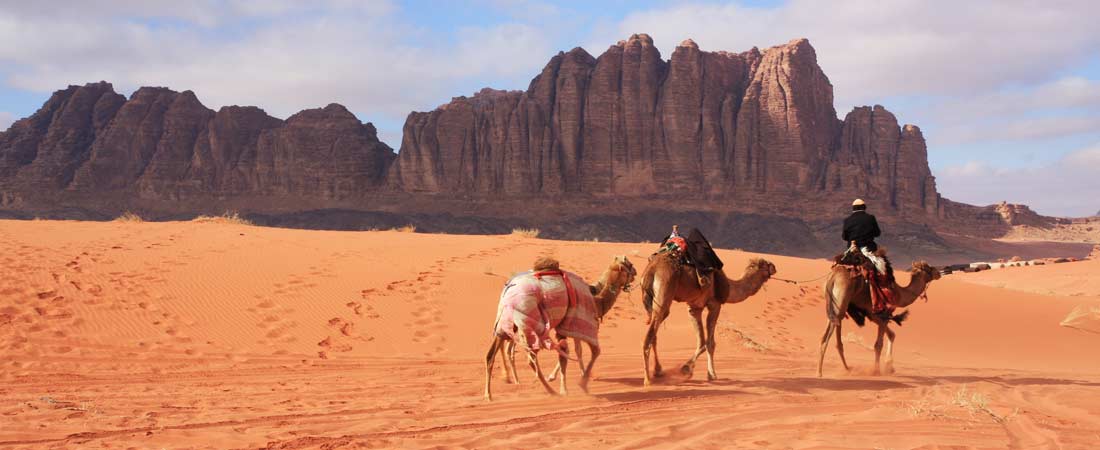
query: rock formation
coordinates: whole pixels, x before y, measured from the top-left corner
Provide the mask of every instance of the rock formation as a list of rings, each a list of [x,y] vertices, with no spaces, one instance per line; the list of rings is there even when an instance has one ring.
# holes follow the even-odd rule
[[[923,136],[915,125],[900,127],[894,116],[880,106],[855,108],[842,122],[836,118],[831,84],[817,64],[815,51],[804,38],[762,51],[755,49],[740,54],[701,51],[691,39],[681,43],[665,62],[649,37],[643,34],[621,41],[596,58],[579,48],[556,55],[524,92],[481,91],[470,98],[459,97],[432,112],[410,114],[398,158],[390,174],[390,185],[398,189],[433,194],[461,193],[495,196],[577,193],[604,197],[679,196],[731,196],[743,199],[793,199],[815,194],[868,197],[891,209],[913,209],[936,216],[941,202],[928,166]]]
[[[36,112],[0,134],[0,214],[100,217],[133,207],[169,218],[230,207],[272,223],[344,228],[354,220],[420,221],[445,231],[498,230],[485,219],[566,231],[619,229],[621,238],[649,238],[667,227],[663,218],[707,221],[730,229],[707,233],[717,242],[739,246],[770,242],[790,244],[792,232],[814,235],[796,246],[821,251],[834,245],[831,231],[853,197],[864,197],[897,234],[931,248],[948,248],[932,231],[941,228],[983,237],[999,236],[1014,225],[1046,223],[1047,219],[1016,205],[976,207],[942,199],[928,165],[924,136],[915,125],[902,125],[881,105],[857,107],[838,120],[831,83],[818,65],[815,51],[805,38],[767,49],[736,53],[703,51],[691,40],[683,41],[665,61],[648,35],[638,34],[611,46],[597,58],[580,48],[556,54],[524,91],[483,90],[470,97],[458,97],[432,111],[408,114],[398,155],[377,139],[376,130],[337,104],[299,112],[283,121],[255,107],[227,106],[215,112],[203,106],[193,92],[143,87],[126,99],[104,81],[58,91]],[[643,237],[614,222],[631,219],[634,227],[654,209],[666,215],[646,223]],[[530,206],[538,199],[559,210],[551,213]],[[587,216],[577,217],[577,204],[584,204]]]
[[[296,196],[325,199],[346,198],[379,188],[394,157],[392,150],[378,140],[374,126],[365,124],[340,105],[302,111],[284,121],[271,117],[256,107],[229,106],[215,112],[202,105],[192,91],[177,92],[164,88],[140,88],[127,99],[115,93],[109,83],[101,82],[56,92],[34,116],[15,122],[9,130],[0,134],[0,187],[6,204],[28,196],[41,200],[53,193],[91,193],[124,200],[131,197],[167,202],[188,198],[200,199],[233,196]]]

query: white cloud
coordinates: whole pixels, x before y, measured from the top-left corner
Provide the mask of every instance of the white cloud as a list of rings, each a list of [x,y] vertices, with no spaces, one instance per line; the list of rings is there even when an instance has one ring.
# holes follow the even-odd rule
[[[3,111],[0,111],[0,131],[6,131],[11,125],[15,119],[12,113]]]
[[[8,86],[45,93],[71,85],[107,79],[122,93],[147,85],[193,90],[209,108],[235,104],[259,106],[281,118],[300,110],[337,102],[362,115],[361,119],[400,124],[410,111],[430,109],[456,95],[471,94],[470,82],[505,77],[532,77],[553,54],[546,41],[539,39],[540,31],[532,26],[508,23],[462,29],[453,35],[420,28],[404,21],[388,3],[336,0],[320,3],[301,2],[207,1],[177,9],[167,2],[107,1],[79,3],[67,12],[53,15],[33,2],[0,10],[0,41],[19,45],[0,45],[0,64],[4,64]],[[399,134],[399,129],[381,131],[384,136]],[[176,22],[158,23],[150,18],[168,18]]]
[[[921,95],[969,95],[1017,83],[1035,83],[1046,79],[1100,51],[1100,33],[1095,33],[1096,5],[1090,0],[1039,3],[984,0],[962,2],[951,0],[902,0],[886,2],[874,0],[848,0],[824,3],[811,0],[793,0],[775,8],[756,8],[727,4],[683,4],[631,14],[616,27],[599,35],[600,43],[641,31],[651,34],[666,57],[683,38],[691,37],[705,50],[743,51],[753,46],[768,47],[800,37],[808,37],[817,50],[819,62],[834,84],[840,113],[854,105],[880,103],[889,97]]]
[[[930,145],[950,145],[980,142],[1033,141],[1096,133],[1100,130],[1100,116],[1080,116],[1078,117],[1051,117],[1010,119],[988,122],[964,122],[945,126],[929,137]]]
[[[920,112],[943,122],[973,121],[991,119],[1000,119],[1046,111],[1074,110],[1088,112],[1100,112],[1100,80],[1092,80],[1079,76],[1066,76],[1055,80],[1030,87],[982,93],[971,96],[960,96],[933,103],[922,108]]]
[[[948,167],[936,173],[937,183],[942,191],[950,192],[953,200],[982,205],[1005,201],[1030,205],[1040,213],[1059,216],[1090,216],[1100,210],[1100,183],[1095,179],[1100,172],[1100,143],[1096,145],[1075,151],[1052,163],[1030,168],[1006,168],[993,166],[986,162],[971,161],[961,165]]]

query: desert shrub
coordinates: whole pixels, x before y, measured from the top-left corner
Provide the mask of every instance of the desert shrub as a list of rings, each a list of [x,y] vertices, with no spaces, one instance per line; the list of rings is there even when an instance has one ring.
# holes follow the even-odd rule
[[[240,216],[238,212],[234,211],[233,212],[227,211],[219,216],[214,216],[202,215],[193,219],[192,222],[203,223],[219,223],[243,225],[254,225],[251,221]]]
[[[540,230],[532,228],[530,229],[520,228],[516,228],[512,230],[512,236],[518,236],[528,238],[536,238],[540,235]]]
[[[114,222],[131,223],[140,223],[144,220],[137,214],[130,211],[126,211],[115,219],[114,218]]]

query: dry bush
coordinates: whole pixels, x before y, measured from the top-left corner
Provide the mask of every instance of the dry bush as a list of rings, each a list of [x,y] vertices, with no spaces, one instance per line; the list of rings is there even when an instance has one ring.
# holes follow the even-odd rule
[[[201,223],[217,223],[243,225],[253,225],[252,222],[240,216],[238,212],[225,211],[221,216],[212,216],[202,215],[193,219],[192,222]]]
[[[130,223],[140,223],[145,221],[137,214],[129,211],[127,211],[113,220],[115,222]]]
[[[416,226],[411,224],[409,224],[402,227],[392,229],[392,231],[395,231],[405,233],[415,233],[416,231]]]
[[[528,238],[536,238],[540,235],[540,230],[533,228],[530,229],[520,228],[513,229],[511,234],[514,236],[518,236]]]

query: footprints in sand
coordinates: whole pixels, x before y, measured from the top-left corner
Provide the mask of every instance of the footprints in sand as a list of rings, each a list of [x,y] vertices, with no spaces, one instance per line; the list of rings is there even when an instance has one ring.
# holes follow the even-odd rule
[[[759,332],[753,330],[754,338],[759,338],[763,340],[768,351],[803,351],[808,349],[805,342],[794,337],[786,325],[793,316],[804,308],[820,306],[820,294],[811,286],[799,285],[795,294],[779,297],[765,294],[764,310],[753,318],[755,322],[763,324],[763,330]]]
[[[327,325],[332,333],[316,344],[320,349],[317,356],[322,359],[328,359],[331,352],[348,352],[353,350],[352,342],[369,342],[374,340],[373,336],[357,333],[357,322],[343,317],[334,317],[328,320]],[[345,304],[351,314],[358,317],[375,318],[380,317],[369,304],[365,305],[360,302],[351,301]],[[363,296],[365,300],[367,296],[365,292]]]
[[[282,305],[274,300],[257,294],[254,298],[259,301],[247,311],[263,315],[261,320],[255,325],[263,331],[263,337],[257,343],[263,345],[291,344],[298,341],[298,337],[294,334],[294,329],[298,327],[297,321],[285,319],[294,313],[293,309]]]

